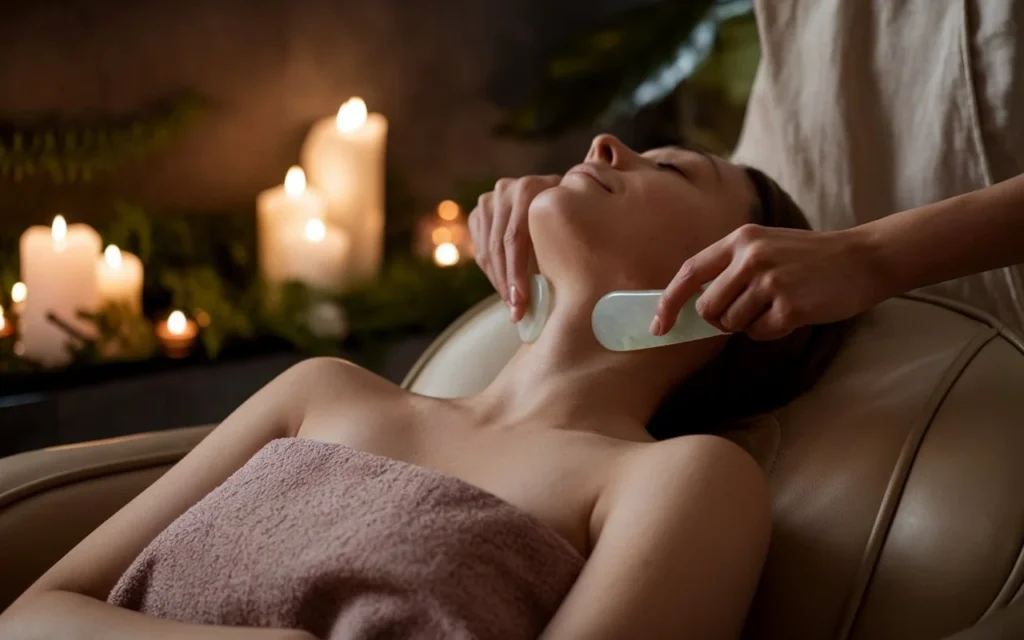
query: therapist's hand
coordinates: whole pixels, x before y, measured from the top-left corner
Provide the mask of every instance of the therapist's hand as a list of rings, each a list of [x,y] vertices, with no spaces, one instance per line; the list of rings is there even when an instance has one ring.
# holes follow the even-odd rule
[[[651,330],[654,335],[661,335],[670,329],[686,301],[699,292],[702,285],[711,282],[700,296],[696,306],[698,313],[712,325],[729,332],[744,332],[757,341],[778,339],[805,325],[829,323],[851,317],[887,297],[870,259],[870,252],[857,231],[820,232],[781,228],[769,228],[750,224],[742,227],[688,259],[662,295]]]
[[[483,194],[469,217],[469,227],[475,250],[477,263],[488,277],[498,293],[509,307],[512,321],[519,322],[527,308],[529,292],[528,274],[531,245],[528,229],[528,211],[530,204],[539,193],[560,183],[561,175],[544,176],[528,176],[516,179],[506,178],[498,180],[493,191]]]

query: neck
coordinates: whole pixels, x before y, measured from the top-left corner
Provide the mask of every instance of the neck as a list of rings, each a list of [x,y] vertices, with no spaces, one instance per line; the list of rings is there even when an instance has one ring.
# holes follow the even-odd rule
[[[644,427],[665,395],[681,380],[695,371],[717,351],[718,341],[706,341],[632,352],[611,352],[599,345],[591,329],[591,313],[601,294],[557,290],[553,310],[536,342],[524,345],[486,390],[465,400],[486,424],[514,425],[532,423],[548,427],[592,431],[629,440],[651,440]]]

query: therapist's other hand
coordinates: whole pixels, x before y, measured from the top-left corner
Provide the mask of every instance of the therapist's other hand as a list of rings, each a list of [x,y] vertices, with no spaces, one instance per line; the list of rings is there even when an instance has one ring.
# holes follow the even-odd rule
[[[821,232],[760,226],[747,224],[688,259],[662,295],[651,330],[654,335],[662,335],[671,328],[686,301],[701,290],[703,284],[711,282],[696,303],[698,314],[721,331],[746,332],[754,340],[771,340],[783,337],[801,326],[839,321],[857,315],[885,297],[859,237],[853,231]]]
[[[469,216],[469,227],[476,254],[476,261],[510,309],[510,315],[513,322],[519,322],[528,307],[529,287],[528,274],[531,245],[528,229],[528,211],[530,204],[538,194],[561,183],[561,175],[529,176],[515,179],[505,178],[498,180],[493,191],[481,195],[476,206]]]

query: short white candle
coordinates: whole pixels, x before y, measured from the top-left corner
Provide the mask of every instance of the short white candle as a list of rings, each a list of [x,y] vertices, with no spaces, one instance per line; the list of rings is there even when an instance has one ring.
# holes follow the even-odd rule
[[[13,305],[13,310],[16,315],[20,314],[24,311],[24,307],[28,292],[27,291],[27,287],[24,283],[19,281],[12,286],[11,293],[11,297]]]
[[[349,241],[344,232],[318,218],[314,218],[307,221],[301,230],[288,229],[282,239],[282,273],[285,280],[300,282],[311,288],[333,292],[340,291],[344,281],[344,266],[348,257],[350,246]]]
[[[103,257],[98,260],[96,265],[98,286],[100,293],[101,304],[125,304],[134,314],[140,315],[142,308],[143,267],[139,258],[132,253],[120,251],[116,245],[109,245],[104,252]]]
[[[30,293],[20,316],[19,326],[25,357],[41,361],[46,366],[64,365],[69,359],[67,348],[69,337],[64,330],[47,320],[47,314],[53,313],[70,326],[84,335],[91,335],[94,327],[77,317],[78,311],[95,312],[100,304],[96,272],[96,262],[101,246],[100,236],[92,227],[82,224],[67,225],[64,217],[57,215],[51,227],[32,226],[20,237],[20,266],[22,278]]]
[[[374,279],[379,273],[383,256],[385,157],[388,121],[381,113],[368,113],[365,102],[360,98],[352,98],[342,105],[335,117],[324,118],[316,123],[308,134],[301,151],[301,162],[309,173],[310,181],[322,191],[328,202],[327,220],[346,232],[352,243],[343,284],[347,286]]]
[[[286,235],[301,232],[307,220],[325,218],[327,207],[326,201],[318,190],[307,185],[306,176],[301,167],[293,166],[287,172],[284,184],[264,191],[258,195],[257,204],[258,257],[261,272],[267,283],[280,284],[286,280],[283,270],[283,239]]]

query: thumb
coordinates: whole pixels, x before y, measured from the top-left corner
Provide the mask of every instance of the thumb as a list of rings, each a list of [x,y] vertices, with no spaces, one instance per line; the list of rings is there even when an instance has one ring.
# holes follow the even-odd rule
[[[683,306],[691,297],[699,292],[704,284],[712,280],[725,270],[731,261],[732,255],[731,244],[728,236],[704,249],[686,261],[663,292],[660,298],[654,321],[651,328],[654,335],[662,335],[673,327]]]

